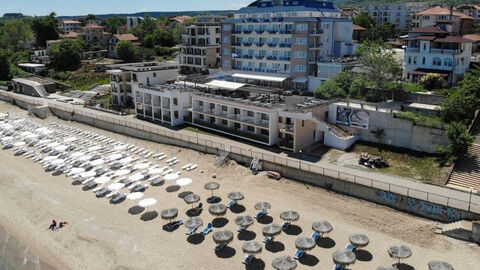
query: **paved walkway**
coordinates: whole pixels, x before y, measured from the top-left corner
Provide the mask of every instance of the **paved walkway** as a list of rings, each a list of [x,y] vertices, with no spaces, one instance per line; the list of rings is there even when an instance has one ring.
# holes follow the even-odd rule
[[[132,116],[120,116],[101,111],[85,108],[81,106],[74,106],[57,101],[40,99],[44,100],[44,104],[50,106],[55,105],[63,107],[70,111],[74,109],[76,113],[81,111],[95,116],[99,118],[107,118],[116,119],[120,124],[125,123],[142,125],[146,127],[154,128],[203,140],[208,140],[223,144],[226,150],[230,150],[235,152],[242,148],[242,154],[246,155],[263,157],[264,160],[273,161],[280,164],[280,160],[287,163],[282,165],[293,167],[297,167],[301,166],[302,170],[318,173],[372,187],[424,200],[465,210],[469,209],[473,212],[480,214],[480,196],[466,192],[445,187],[425,184],[412,179],[342,166],[329,163],[325,161],[313,162],[303,159],[299,161],[298,156],[290,157],[290,153],[284,152],[275,148],[275,152],[242,140],[236,138],[232,139],[222,136],[214,136],[195,132],[183,129],[178,130],[137,119]],[[469,202],[473,203],[469,208]]]

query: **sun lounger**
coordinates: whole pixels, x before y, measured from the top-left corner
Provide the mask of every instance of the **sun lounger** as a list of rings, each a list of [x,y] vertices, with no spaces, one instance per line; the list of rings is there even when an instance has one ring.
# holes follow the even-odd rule
[[[259,211],[258,211],[255,217],[257,219],[261,218],[269,213],[268,212],[266,209],[264,209]]]
[[[194,233],[197,229],[199,227],[194,226],[192,227],[190,227],[185,233],[186,235],[190,235]]]
[[[271,237],[265,236],[267,237],[264,237],[262,241],[264,242],[262,243],[268,243],[272,241],[274,239]]]
[[[335,265],[333,269],[334,270],[343,270],[344,268],[344,266],[340,265]]]
[[[168,230],[172,230],[179,226],[183,224],[183,220],[177,220],[179,221],[175,221],[165,225]]]
[[[305,252],[301,250],[296,249],[298,250],[296,252],[293,257],[293,258],[297,260],[301,259],[305,254]]]
[[[226,244],[217,244],[214,249],[216,250],[214,251],[222,251],[226,246]]]
[[[165,163],[169,163],[176,159],[174,156],[173,158],[171,158],[165,161],[167,162]]]
[[[185,169],[188,171],[191,171],[197,168],[199,166],[196,164],[191,165],[189,168]]]
[[[160,155],[157,159],[157,161],[160,161],[166,158],[167,157],[164,153],[163,155]]]
[[[251,254],[244,256],[244,257],[242,261],[243,264],[248,265],[252,262],[255,257],[253,254]]]
[[[240,225],[237,227],[237,231],[240,232],[245,231],[246,228]]]
[[[284,230],[284,231],[288,229],[291,224],[289,223],[291,222],[284,222],[282,225],[282,230]]]
[[[228,208],[230,208],[234,206],[237,202],[236,200],[232,200],[228,202],[227,207]]]
[[[350,251],[354,251],[356,249],[354,245],[350,244],[349,243],[346,247],[346,249]]]
[[[320,233],[316,232],[313,232],[311,236],[311,238],[315,241],[317,241],[320,236]]]
[[[173,172],[173,169],[169,169],[164,172],[163,173],[162,175],[164,176]]]
[[[203,209],[203,205],[204,204],[200,203],[199,204],[196,208],[192,209],[192,214],[196,216],[200,214],[200,213]]]
[[[188,168],[193,164],[189,163],[181,167],[182,170],[186,170]]]
[[[212,223],[208,223],[206,227],[202,230],[201,234],[204,236],[205,236],[212,231],[213,225]]]

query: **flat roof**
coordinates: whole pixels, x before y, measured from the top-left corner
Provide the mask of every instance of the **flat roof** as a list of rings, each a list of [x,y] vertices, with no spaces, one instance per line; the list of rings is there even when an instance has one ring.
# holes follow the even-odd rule
[[[240,83],[226,81],[214,80],[204,84],[206,85],[223,89],[230,90],[236,90],[244,86],[246,84]]]
[[[33,68],[38,67],[45,67],[45,65],[44,64],[30,63],[21,63],[17,65],[20,67],[29,67]]]
[[[230,77],[238,78],[249,79],[258,80],[262,80],[276,82],[283,82],[286,78],[287,80],[288,76],[282,77],[277,77],[260,75],[248,74],[239,73],[235,73]]]

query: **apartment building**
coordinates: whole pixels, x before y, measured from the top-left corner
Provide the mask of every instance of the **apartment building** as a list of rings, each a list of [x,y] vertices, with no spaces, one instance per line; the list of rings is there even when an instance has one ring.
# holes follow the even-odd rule
[[[77,32],[80,30],[81,26],[81,22],[74,20],[61,20],[59,23],[59,28],[65,33],[73,32]]]
[[[456,7],[456,9],[458,12],[462,12],[464,14],[473,18],[475,23],[480,23],[480,5],[469,5],[465,4],[467,5],[461,5]]]
[[[80,28],[79,37],[83,39],[91,46],[95,46],[106,49],[110,38],[111,34],[104,31],[104,27],[99,25],[89,24],[87,24],[87,25]]]
[[[126,27],[127,25],[127,30],[129,30],[134,27],[141,23],[144,19],[145,18],[141,17],[127,16],[127,22]]]
[[[378,24],[389,23],[395,25],[396,29],[403,30],[410,29],[412,25],[412,20],[416,13],[428,8],[430,4],[418,2],[411,2],[409,3],[388,4],[370,5],[366,6],[364,9]]]
[[[148,62],[143,62],[139,63],[135,63],[111,65],[107,67],[107,72],[110,76],[111,94],[112,104],[124,108],[129,108],[134,107],[134,95],[131,89],[135,86],[143,85],[147,86],[161,84],[177,80],[179,68],[178,64],[172,63]]]
[[[445,8],[440,6],[436,6],[419,12],[417,12],[413,20],[414,27],[417,28],[430,26],[434,26],[438,24],[450,24],[452,29],[449,31],[457,35],[463,35],[472,33],[473,29],[473,24],[474,18],[461,12],[455,11],[453,9]]]
[[[298,152],[313,144],[320,142],[330,146],[346,150],[357,138],[345,134],[324,121],[329,106],[328,102],[300,96],[281,96],[282,89],[277,89],[231,82],[213,80],[205,84],[192,84],[184,82],[178,82],[174,84],[145,86],[140,84],[134,87],[136,117],[172,126],[187,124],[210,130],[240,139],[268,146],[275,146],[290,151]]]
[[[221,22],[227,17],[223,16],[196,16],[194,22],[184,26],[182,36],[182,42],[180,46],[180,50],[179,57],[181,65],[181,73],[186,74],[208,72],[208,68],[218,68],[220,61],[220,54]]]
[[[432,73],[440,74],[451,85],[455,84],[458,80],[462,78],[469,68],[472,51],[472,45],[473,41],[459,36],[454,36],[449,31],[441,29],[451,27],[448,23],[446,26],[430,26],[417,28],[413,29],[408,33],[408,37],[404,39],[407,43],[407,47],[405,53],[404,77],[412,81],[416,81],[425,74]]]
[[[334,7],[332,2],[305,0],[292,1],[288,0],[278,1],[256,1],[236,12],[233,19],[223,20],[222,25],[221,54],[222,62],[222,69],[226,75],[226,79],[237,82],[307,91],[312,91],[318,87],[321,81],[316,76],[319,62],[324,62],[325,58],[336,58],[354,54],[355,46],[352,40],[352,23],[350,19],[341,17],[341,13]]]

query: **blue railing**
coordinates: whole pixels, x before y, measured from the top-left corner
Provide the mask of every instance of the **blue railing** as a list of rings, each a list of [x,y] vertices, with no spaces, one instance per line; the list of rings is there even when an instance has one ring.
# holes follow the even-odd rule
[[[276,60],[279,58],[276,56],[267,56],[267,60]]]
[[[282,61],[290,61],[291,58],[289,57],[279,57],[279,60]]]
[[[263,43],[256,43],[254,44],[258,47],[261,47],[265,44]]]
[[[291,44],[289,43],[282,43],[278,46],[281,47],[286,48],[290,48],[291,46]]]
[[[268,43],[266,44],[270,47],[275,47],[279,44],[275,43]]]
[[[244,42],[243,45],[247,47],[249,47],[253,44],[249,42],[248,42]]]

